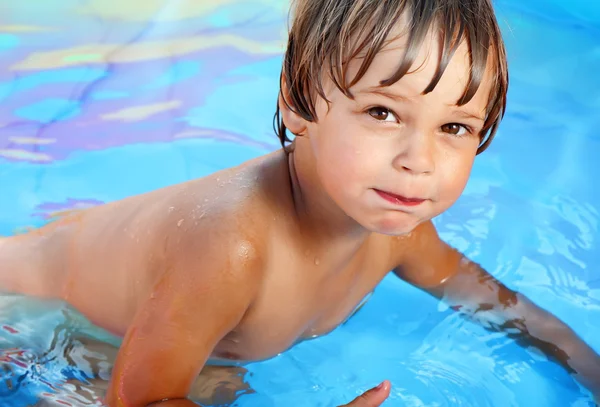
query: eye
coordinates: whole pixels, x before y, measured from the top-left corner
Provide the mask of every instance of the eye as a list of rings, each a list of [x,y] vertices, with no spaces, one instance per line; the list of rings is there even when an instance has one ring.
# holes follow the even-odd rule
[[[367,113],[376,120],[380,121],[389,122],[393,122],[397,123],[399,121],[394,113],[390,110],[384,107],[379,106],[368,109]]]
[[[456,123],[450,123],[442,126],[441,125],[441,130],[445,133],[455,136],[463,136],[469,133],[470,133],[470,131],[466,126]]]

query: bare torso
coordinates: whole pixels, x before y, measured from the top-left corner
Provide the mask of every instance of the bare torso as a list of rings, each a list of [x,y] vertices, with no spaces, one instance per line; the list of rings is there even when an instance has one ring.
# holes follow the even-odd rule
[[[344,321],[395,265],[399,238],[373,234],[354,248],[350,253],[342,256],[303,232],[295,220],[293,200],[290,196],[289,173],[285,156],[280,152],[213,175],[99,207],[72,216],[37,233],[16,238],[9,243],[14,261],[20,254],[22,263],[33,246],[41,254],[35,263],[54,267],[42,267],[46,283],[54,292],[44,294],[64,298],[97,325],[119,335],[124,335],[143,301],[151,295],[157,279],[165,272],[164,261],[166,253],[184,247],[179,231],[191,228],[199,241],[205,242],[206,253],[198,253],[191,268],[202,274],[203,256],[219,256],[219,249],[211,246],[211,239],[228,223],[240,222],[262,241],[265,262],[259,291],[251,306],[237,326],[222,339],[213,350],[211,360],[217,363],[232,363],[265,359],[281,353],[299,341],[327,333]],[[238,250],[246,250],[241,244]]]

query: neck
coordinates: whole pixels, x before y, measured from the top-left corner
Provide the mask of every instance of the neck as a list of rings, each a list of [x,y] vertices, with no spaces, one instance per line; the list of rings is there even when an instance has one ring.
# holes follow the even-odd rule
[[[314,242],[316,247],[326,247],[328,252],[356,252],[372,233],[346,214],[327,194],[319,180],[314,158],[308,148],[294,148],[288,155],[288,161],[293,200],[298,223],[305,234]],[[295,143],[300,142],[310,142],[307,140],[296,140]]]

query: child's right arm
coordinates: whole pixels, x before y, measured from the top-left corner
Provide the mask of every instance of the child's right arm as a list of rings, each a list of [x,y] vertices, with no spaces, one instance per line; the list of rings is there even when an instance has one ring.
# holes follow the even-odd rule
[[[116,360],[107,396],[107,402],[110,407],[143,407],[148,405],[164,407],[193,407],[197,406],[186,398],[193,383],[217,343],[238,324],[253,300],[260,282],[258,274],[261,269],[258,258],[248,247],[248,242],[219,244],[217,236],[206,248],[193,243],[185,250],[167,260],[165,271],[157,281],[150,294],[140,305],[134,320],[126,334]]]

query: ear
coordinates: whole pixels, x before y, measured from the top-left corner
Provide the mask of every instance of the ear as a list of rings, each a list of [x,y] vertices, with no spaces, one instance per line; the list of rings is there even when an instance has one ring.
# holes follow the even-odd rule
[[[289,95],[289,91],[285,82],[282,76],[281,85],[281,91],[278,98],[278,103],[282,118],[286,128],[296,136],[301,136],[306,133],[307,125],[307,121],[295,112],[294,112],[289,104],[290,99]]]

